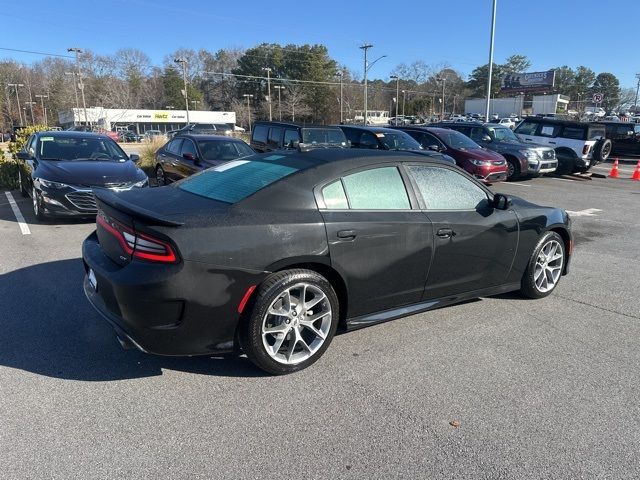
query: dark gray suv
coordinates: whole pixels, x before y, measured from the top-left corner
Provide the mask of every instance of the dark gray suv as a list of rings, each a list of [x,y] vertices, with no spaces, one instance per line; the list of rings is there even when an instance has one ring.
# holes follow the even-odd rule
[[[431,126],[453,129],[469,137],[483,147],[501,154],[506,158],[508,166],[507,180],[514,180],[526,176],[539,176],[540,174],[553,172],[557,169],[558,163],[554,149],[548,146],[526,143],[519,139],[509,127],[491,123],[481,124],[474,122],[442,122]]]

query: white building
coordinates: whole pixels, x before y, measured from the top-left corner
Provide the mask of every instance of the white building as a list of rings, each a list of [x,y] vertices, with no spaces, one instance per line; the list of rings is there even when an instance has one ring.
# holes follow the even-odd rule
[[[91,107],[86,109],[86,119],[83,108],[75,108],[59,114],[59,124],[65,128],[77,125],[91,124],[109,131],[129,129],[138,133],[143,133],[148,130],[159,130],[164,132],[181,128],[187,124],[187,115],[185,110],[155,110],[133,109],[110,109],[99,107]],[[222,123],[236,125],[236,112],[202,111],[193,111],[189,110],[189,123]]]
[[[533,96],[532,103],[532,112],[534,115],[543,114],[547,114],[566,113],[569,101],[569,97],[561,94],[554,94],[550,95],[541,95]]]

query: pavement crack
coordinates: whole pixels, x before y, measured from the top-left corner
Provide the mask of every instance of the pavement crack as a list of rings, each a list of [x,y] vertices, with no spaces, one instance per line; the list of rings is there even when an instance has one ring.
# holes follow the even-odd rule
[[[629,318],[640,320],[640,316],[630,314],[607,308],[597,305],[584,301],[575,299],[573,298],[564,296],[559,294],[555,294],[555,296],[569,301],[583,305],[589,306],[600,310],[619,315]]]

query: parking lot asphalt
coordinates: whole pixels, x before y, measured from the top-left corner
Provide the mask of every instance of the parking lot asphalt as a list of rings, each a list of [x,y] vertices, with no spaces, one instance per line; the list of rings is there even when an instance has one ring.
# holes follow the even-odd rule
[[[337,336],[323,358],[311,368],[285,377],[266,377],[245,359],[155,357],[120,348],[110,327],[92,309],[82,294],[81,241],[95,228],[91,222],[67,221],[36,223],[28,200],[12,192],[30,232],[23,235],[4,192],[0,197],[0,403],[0,478],[432,478],[640,478],[640,348],[640,255],[640,181],[599,179],[549,178],[495,185],[492,189],[571,211],[576,245],[570,273],[549,298],[532,302],[511,294],[469,302]],[[609,164],[594,170],[607,174]],[[632,167],[625,166],[624,176],[629,178]]]

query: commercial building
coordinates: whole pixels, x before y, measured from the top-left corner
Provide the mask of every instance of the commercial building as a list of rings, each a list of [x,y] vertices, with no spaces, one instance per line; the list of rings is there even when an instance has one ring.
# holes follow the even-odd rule
[[[569,97],[561,94],[539,95],[533,95],[530,100],[525,101],[525,95],[523,94],[517,96],[505,98],[494,98],[490,100],[490,108],[489,115],[491,116],[495,114],[501,117],[507,117],[511,115],[521,116],[528,115],[566,113],[569,101]],[[486,107],[486,99],[482,98],[465,100],[465,113],[471,114],[478,113],[483,115]]]
[[[187,112],[183,110],[156,110],[134,109],[113,109],[98,107],[86,108],[86,116],[83,108],[74,108],[59,114],[59,123],[64,129],[73,126],[90,124],[109,131],[128,129],[141,134],[148,130],[157,130],[164,132],[181,128],[187,124]],[[236,112],[205,111],[189,110],[189,123],[222,123],[236,125]]]

